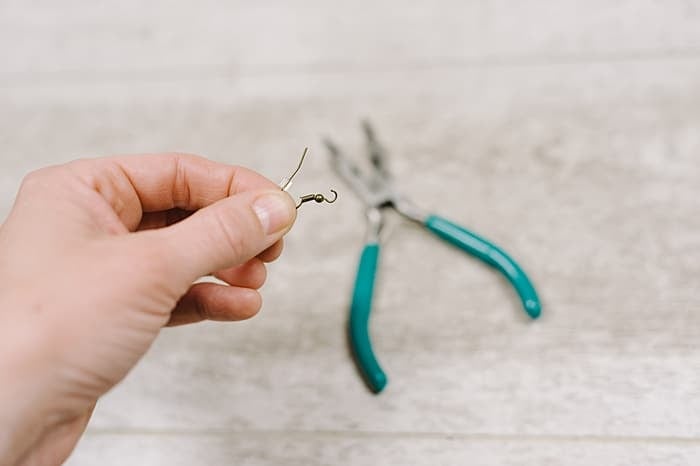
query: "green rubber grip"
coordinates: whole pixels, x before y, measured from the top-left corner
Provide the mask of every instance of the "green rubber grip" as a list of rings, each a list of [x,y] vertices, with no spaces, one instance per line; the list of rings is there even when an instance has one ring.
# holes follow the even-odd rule
[[[495,245],[464,228],[438,216],[433,215],[428,217],[424,224],[426,228],[441,238],[499,270],[513,285],[521,300],[525,311],[533,320],[541,315],[541,304],[535,289],[522,268],[501,249]]]
[[[349,323],[349,337],[351,349],[356,363],[368,387],[375,393],[381,392],[387,384],[387,378],[376,359],[372,347],[369,335],[369,320],[380,246],[375,243],[365,245],[360,259],[350,312]]]

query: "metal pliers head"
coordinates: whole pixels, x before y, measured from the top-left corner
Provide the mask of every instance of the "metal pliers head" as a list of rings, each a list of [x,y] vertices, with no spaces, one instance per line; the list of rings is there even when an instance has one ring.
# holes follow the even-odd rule
[[[329,139],[323,140],[330,154],[331,166],[338,175],[365,204],[368,223],[368,241],[372,239],[378,240],[379,233],[383,224],[382,209],[391,208],[410,220],[423,224],[427,216],[394,188],[392,176],[388,168],[386,153],[383,147],[377,140],[373,129],[368,121],[362,121],[362,128],[365,135],[370,164],[369,172],[364,173],[353,161],[343,154],[337,145]]]

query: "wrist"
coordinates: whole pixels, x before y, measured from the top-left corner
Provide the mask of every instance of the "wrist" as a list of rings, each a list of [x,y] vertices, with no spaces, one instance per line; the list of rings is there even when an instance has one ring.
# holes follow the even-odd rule
[[[41,436],[51,421],[49,406],[50,400],[48,396],[50,367],[45,329],[37,321],[36,311],[7,294],[0,294],[0,464],[15,464]]]

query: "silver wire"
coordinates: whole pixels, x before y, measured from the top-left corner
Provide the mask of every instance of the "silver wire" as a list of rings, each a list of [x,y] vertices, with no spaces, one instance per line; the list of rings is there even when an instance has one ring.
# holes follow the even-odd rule
[[[292,174],[288,177],[283,178],[280,183],[280,187],[283,191],[287,191],[291,187],[293,179],[300,170],[302,166],[308,151],[308,147],[305,147],[298,165]]]

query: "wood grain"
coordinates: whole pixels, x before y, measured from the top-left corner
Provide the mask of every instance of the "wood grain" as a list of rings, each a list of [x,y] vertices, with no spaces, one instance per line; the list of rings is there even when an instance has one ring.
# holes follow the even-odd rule
[[[394,0],[360,0],[346,4],[310,0],[287,2],[282,0],[219,2],[212,0],[174,3],[162,0],[145,3],[134,0],[120,2],[118,6],[75,0],[59,3],[43,2],[5,1],[0,16],[0,44],[5,44],[4,69],[24,79],[37,79],[36,72],[57,73],[72,79],[89,72],[142,76],[156,70],[187,75],[247,69],[272,72],[289,68],[334,69],[339,67],[371,69],[487,61],[563,61],[696,54],[700,48],[700,11],[696,3],[680,0],[661,2],[627,0],[622,2],[530,0],[525,2],[444,0],[439,2],[422,0],[399,4]]]
[[[70,464],[466,464],[668,465],[697,463],[699,455],[700,329],[700,200],[700,65],[698,15],[692,2],[458,2],[415,2],[405,7],[389,0],[340,6],[316,1],[180,5],[121,3],[121,7],[74,2],[75,9],[46,3],[2,2],[0,45],[7,58],[0,69],[0,217],[6,214],[23,173],[43,165],[99,154],[179,150],[249,166],[277,180],[288,173],[303,145],[313,149],[294,191],[338,189],[341,197],[335,205],[306,207],[288,239],[284,258],[271,267],[262,315],[249,322],[226,325],[208,323],[165,331],[140,365],[99,404],[89,431]],[[398,187],[420,204],[490,237],[523,263],[537,285],[546,304],[541,322],[527,322],[509,285],[495,273],[414,226],[389,219],[371,328],[376,350],[391,379],[387,392],[376,398],[365,391],[348,356],[343,328],[365,225],[360,204],[328,168],[319,138],[330,134],[358,158],[362,147],[357,122],[369,115],[389,151]]]
[[[197,464],[205,464],[214,466],[235,464],[245,466],[280,464],[295,466],[338,465],[361,465],[379,463],[386,465],[456,465],[476,463],[483,466],[512,465],[518,466],[533,465],[553,466],[563,464],[571,466],[583,466],[603,463],[612,466],[632,466],[642,464],[662,464],[672,466],[681,466],[696,463],[700,457],[700,450],[697,446],[674,441],[607,439],[562,439],[503,438],[440,436],[422,437],[406,434],[401,436],[336,434],[311,432],[303,434],[273,433],[261,433],[190,435],[99,434],[86,436],[72,460],[67,463],[71,466],[93,465],[96,457],[87,453],[100,450],[100,464],[106,466],[126,464],[153,465],[167,464],[175,466]]]

